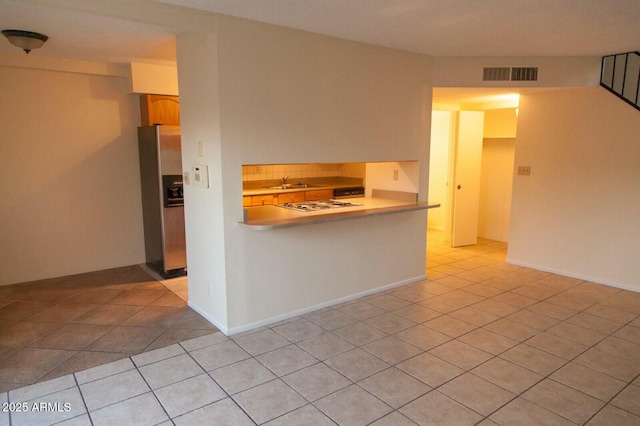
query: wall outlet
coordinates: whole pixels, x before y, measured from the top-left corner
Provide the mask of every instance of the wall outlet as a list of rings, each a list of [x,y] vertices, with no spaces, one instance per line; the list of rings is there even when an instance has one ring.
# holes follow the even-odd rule
[[[518,166],[517,169],[517,174],[519,175],[526,176],[530,176],[531,172],[531,167],[529,166]]]
[[[183,185],[190,185],[190,172],[186,171],[184,171],[183,174]]]

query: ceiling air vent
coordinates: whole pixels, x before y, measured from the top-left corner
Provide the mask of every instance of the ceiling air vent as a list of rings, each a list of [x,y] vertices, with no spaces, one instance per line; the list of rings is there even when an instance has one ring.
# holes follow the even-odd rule
[[[537,81],[538,67],[513,67],[511,70],[511,81]]]
[[[483,70],[483,81],[509,81],[510,73],[510,67],[484,67]]]
[[[483,67],[483,81],[537,81],[538,73],[538,67]]]

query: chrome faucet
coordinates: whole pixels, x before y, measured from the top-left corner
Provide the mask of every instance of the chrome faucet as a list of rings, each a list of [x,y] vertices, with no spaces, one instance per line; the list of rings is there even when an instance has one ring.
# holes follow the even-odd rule
[[[282,177],[282,184],[285,185],[286,185],[289,178],[289,176],[285,177]]]

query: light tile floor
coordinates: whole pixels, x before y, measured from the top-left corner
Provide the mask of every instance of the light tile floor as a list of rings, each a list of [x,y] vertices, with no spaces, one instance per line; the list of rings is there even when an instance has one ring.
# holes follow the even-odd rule
[[[48,424],[99,425],[105,424],[220,425],[484,425],[640,425],[640,294],[520,267],[505,263],[505,244],[484,240],[474,247],[451,249],[437,234],[429,235],[427,280],[348,302],[229,338],[217,332],[1,394],[0,425]]]

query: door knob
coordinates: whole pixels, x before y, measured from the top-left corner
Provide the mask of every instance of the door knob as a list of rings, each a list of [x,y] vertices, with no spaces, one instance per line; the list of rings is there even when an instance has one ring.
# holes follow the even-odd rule
[[[457,185],[457,189],[461,189],[463,187],[461,185]]]

